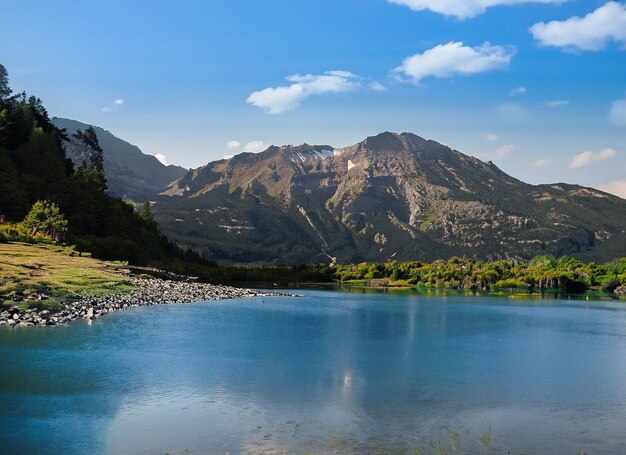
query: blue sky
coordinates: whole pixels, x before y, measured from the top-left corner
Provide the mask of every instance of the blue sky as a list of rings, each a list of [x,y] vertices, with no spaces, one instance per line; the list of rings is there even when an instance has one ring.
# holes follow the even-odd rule
[[[2,15],[0,62],[8,68],[12,87],[42,97],[51,115],[66,117],[101,126],[150,153],[163,155],[168,162],[192,168],[243,150],[258,150],[266,145],[307,143],[346,146],[383,131],[410,131],[497,164],[513,176],[532,183],[565,181],[609,189],[626,197],[626,4],[592,0],[323,0],[312,2],[288,0],[194,1],[78,1],[0,0]]]

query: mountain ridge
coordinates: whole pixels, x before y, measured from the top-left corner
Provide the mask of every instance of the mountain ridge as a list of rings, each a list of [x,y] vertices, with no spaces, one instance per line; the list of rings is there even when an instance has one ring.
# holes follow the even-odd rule
[[[76,166],[81,166],[80,154],[73,153],[76,149],[73,145],[73,134],[78,130],[84,131],[91,126],[94,128],[104,155],[104,170],[109,193],[124,199],[128,198],[140,202],[144,202],[160,192],[171,182],[183,176],[188,170],[179,166],[162,164],[157,158],[152,155],[145,154],[137,147],[117,137],[108,130],[66,118],[52,117],[52,123],[59,128],[67,130],[70,142],[64,144],[66,153]]]
[[[598,190],[567,184],[530,185],[506,174],[495,165],[410,133],[385,132],[344,148],[311,145],[272,147],[258,154],[241,154],[229,159],[215,161],[192,171],[169,185],[157,200],[155,214],[166,234],[201,251],[207,256],[225,262],[254,262],[285,263],[326,261],[330,257],[342,262],[375,261],[395,259],[442,259],[457,255],[481,258],[496,257],[529,257],[538,254],[570,254],[603,260],[626,252],[626,201]]]

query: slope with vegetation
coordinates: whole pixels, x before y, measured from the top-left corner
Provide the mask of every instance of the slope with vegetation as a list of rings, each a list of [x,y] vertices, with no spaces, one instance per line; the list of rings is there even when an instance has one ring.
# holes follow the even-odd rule
[[[66,247],[55,245],[14,243],[0,244],[0,297],[2,295],[6,305],[25,305],[34,307],[59,304],[57,300],[65,298],[96,294],[107,294],[131,290],[131,284],[127,277],[119,273],[114,264],[79,255],[72,247]],[[40,296],[48,296],[44,301],[40,300]]]
[[[102,150],[102,169],[107,181],[107,193],[123,199],[130,199],[134,201],[141,202],[152,199],[173,181],[183,176],[187,170],[178,166],[162,164],[158,159],[151,155],[146,155],[137,147],[115,136],[105,129],[88,125],[75,120],[53,117],[51,121],[58,129],[66,129],[69,140],[64,142],[63,146],[66,153],[76,167],[80,167],[90,151],[81,140],[81,132],[91,130]]]
[[[134,264],[157,266],[185,272],[187,267],[208,266],[199,256],[190,251],[183,251],[159,233],[148,203],[139,214],[132,205],[106,194],[107,182],[104,174],[103,153],[94,130],[90,128],[73,134],[73,140],[79,142],[85,151],[83,160],[76,168],[64,152],[64,145],[70,140],[65,130],[58,129],[51,121],[40,99],[22,93],[13,95],[9,85],[6,69],[0,64],[0,241],[15,240],[38,242],[43,240],[63,242],[76,245],[77,251],[88,252],[100,259],[124,260]],[[55,213],[67,222],[61,229],[46,231],[33,229],[27,216],[34,208],[43,208],[51,215]]]
[[[266,263],[277,264],[328,261],[330,256],[340,263],[419,259],[431,261],[457,255],[486,260],[506,258],[529,259],[537,255],[574,255],[585,260],[608,261],[626,254],[626,200],[595,189],[566,184],[530,185],[509,176],[494,165],[409,133],[383,133],[339,150],[325,145],[273,146],[258,154],[245,153],[195,169],[171,185],[154,206],[156,219],[169,237],[203,251],[209,258],[226,263]]]

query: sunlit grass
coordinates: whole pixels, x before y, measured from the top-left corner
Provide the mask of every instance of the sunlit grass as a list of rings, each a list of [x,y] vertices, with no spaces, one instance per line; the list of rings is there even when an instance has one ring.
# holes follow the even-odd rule
[[[91,294],[106,294],[122,292],[130,290],[132,286],[129,280],[114,269],[110,263],[83,256],[79,256],[73,248],[50,245],[33,245],[18,243],[0,244],[0,295],[9,296],[17,294],[27,295],[37,293],[45,293],[59,298]]]

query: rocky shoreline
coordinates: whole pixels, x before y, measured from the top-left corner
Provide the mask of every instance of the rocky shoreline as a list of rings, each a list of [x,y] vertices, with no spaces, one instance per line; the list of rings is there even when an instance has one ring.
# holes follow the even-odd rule
[[[25,309],[15,306],[0,310],[0,326],[49,326],[65,324],[78,319],[86,319],[90,321],[113,311],[126,310],[133,307],[148,306],[163,304],[179,304],[195,302],[250,297],[283,296],[293,296],[293,294],[232,287],[228,286],[157,279],[131,278],[135,289],[129,293],[106,295],[90,296],[79,299],[66,300],[58,310],[38,309]]]

